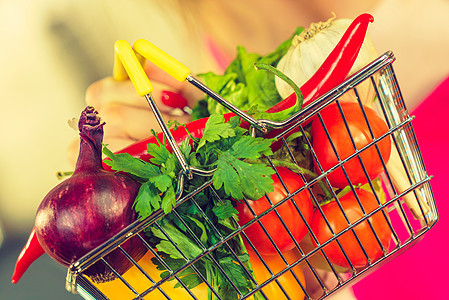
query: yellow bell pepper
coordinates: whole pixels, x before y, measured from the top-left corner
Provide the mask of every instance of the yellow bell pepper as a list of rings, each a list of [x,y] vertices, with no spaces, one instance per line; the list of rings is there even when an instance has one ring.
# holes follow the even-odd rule
[[[119,278],[112,281],[104,283],[93,283],[97,288],[111,300],[123,300],[136,298],[136,296]],[[187,290],[181,287],[175,288],[174,285],[179,281],[174,280],[166,282],[160,286],[160,289],[155,289],[143,298],[150,300],[168,299],[161,291],[162,290],[169,297],[174,300],[193,299]],[[121,276],[140,294],[154,285],[137,267],[134,266]],[[292,300],[303,300],[304,296],[304,291],[290,272],[287,272],[279,277],[277,281]],[[254,253],[250,253],[250,259],[258,284],[262,283],[272,277],[269,272],[259,258]],[[160,275],[162,271],[157,270],[155,266],[151,261],[153,254],[148,252],[138,262],[139,266],[156,282],[160,280]],[[277,283],[272,281],[262,289],[264,293],[270,300],[287,299]],[[274,275],[287,267],[279,255],[274,256],[264,256],[263,259]],[[189,291],[199,299],[207,299],[208,287],[204,282]],[[305,283],[304,275],[299,265],[293,269],[297,279],[301,282],[304,289]],[[297,251],[295,250],[284,254],[288,263],[293,263],[299,257]]]

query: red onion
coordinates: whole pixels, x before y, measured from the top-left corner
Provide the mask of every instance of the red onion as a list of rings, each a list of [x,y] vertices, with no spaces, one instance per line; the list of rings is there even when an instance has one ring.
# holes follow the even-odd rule
[[[104,170],[102,166],[102,155],[103,123],[94,108],[89,106],[82,112],[78,126],[80,133],[80,151],[73,175],[56,186],[45,196],[38,209],[35,222],[35,229],[39,242],[47,254],[64,266],[68,266],[96,247],[103,243],[135,220],[137,216],[132,206],[141,184],[126,175]],[[86,270],[85,274],[89,276],[94,282],[103,282],[112,280],[116,276],[103,262],[99,261]],[[118,249],[105,256],[106,260],[119,274],[123,274],[132,265]],[[125,242],[122,247],[136,260],[143,256],[145,249],[137,237]]]

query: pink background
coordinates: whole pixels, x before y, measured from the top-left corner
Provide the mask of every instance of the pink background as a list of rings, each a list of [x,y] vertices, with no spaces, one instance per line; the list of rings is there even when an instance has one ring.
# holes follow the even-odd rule
[[[425,234],[423,239],[415,245],[354,285],[353,289],[357,298],[361,300],[416,299],[449,299],[449,293],[447,286],[449,279],[449,258],[445,256],[449,253],[447,245],[449,222],[448,216],[449,206],[446,193],[449,189],[449,161],[446,156],[449,148],[449,77],[410,114],[417,116],[412,122],[424,160],[428,174],[434,176],[431,183],[439,215],[439,220],[431,230]]]

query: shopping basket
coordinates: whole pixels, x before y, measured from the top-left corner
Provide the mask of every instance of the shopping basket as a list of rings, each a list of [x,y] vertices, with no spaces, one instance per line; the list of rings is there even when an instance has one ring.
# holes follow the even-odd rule
[[[307,299],[323,299],[345,286],[351,284],[420,240],[434,225],[439,218],[430,183],[431,176],[427,174],[415,136],[412,124],[413,117],[408,114],[393,68],[394,56],[390,50],[284,122],[269,124],[278,133],[275,138],[283,144],[285,155],[295,162],[294,151],[288,142],[289,131],[301,132],[306,136],[304,127],[312,117],[320,119],[321,111],[333,103],[340,107],[343,97],[350,95],[361,105],[366,94],[360,90],[371,90],[375,101],[376,110],[388,126],[388,131],[372,139],[370,143],[321,173],[318,177],[309,180],[296,191],[290,191],[284,200],[268,209],[265,213],[254,217],[253,221],[218,240],[216,244],[206,248],[197,257],[189,258],[182,253],[182,248],[171,240],[168,233],[164,233],[184,258],[184,264],[172,269],[164,262],[163,258],[149,243],[143,231],[151,226],[156,226],[164,214],[160,209],[146,219],[140,219],[68,267],[65,289],[86,299],[204,299],[204,295],[188,288],[180,278],[185,270],[193,270],[204,281],[205,289],[213,299],[223,299],[215,289],[215,285],[208,281],[195,266],[198,261],[208,258],[226,276],[226,272],[216,260],[211,259],[211,253],[220,247],[231,247],[230,241],[237,236],[246,237],[245,229],[256,222],[263,227],[259,219],[271,212],[276,212],[280,205],[304,190],[312,191],[317,182],[327,182],[327,175],[339,168],[343,168],[350,159],[358,159],[364,170],[361,155],[371,149],[379,150],[379,142],[391,138],[392,150],[390,163],[382,162],[383,171],[378,179],[368,179],[366,187],[373,192],[377,201],[377,208],[365,213],[357,222],[349,222],[346,229],[333,235],[328,241],[321,243],[295,241],[296,254],[292,257],[279,251],[276,267],[253,249],[267,275],[262,280],[254,278],[254,288],[250,291],[240,291],[237,285],[230,285],[239,299],[273,299],[269,292],[264,292],[269,288],[276,291],[275,299],[298,299],[298,295]],[[382,255],[374,260],[368,258],[365,266],[356,266],[351,263],[350,256],[338,241],[347,233],[356,233],[355,227],[363,223],[369,224],[375,240],[380,239],[370,220],[376,214],[381,216],[391,232],[391,241],[388,247],[382,248]],[[117,276],[109,290],[107,285],[95,284],[83,273],[96,263],[103,263]],[[119,274],[107,261],[106,256],[113,251],[118,251],[134,266],[124,274]],[[137,261],[120,246],[131,238],[140,240],[147,249],[147,255]],[[332,243],[338,243],[350,266],[345,268],[334,264],[327,254],[326,249]],[[188,201],[195,203],[197,195],[204,189],[214,189],[210,181],[200,188],[179,197],[172,213],[181,220],[177,212],[179,205]],[[161,278],[160,274],[147,266],[150,258],[156,259],[169,270],[168,276]],[[250,118],[224,100],[223,105],[243,116],[253,126],[253,133],[266,125]],[[152,108],[162,127],[164,134],[168,131],[154,102]],[[204,91],[220,98],[196,81],[195,84]],[[367,252],[355,234],[356,241],[366,256]],[[176,154],[177,145],[167,137]],[[305,144],[313,151],[313,146],[306,137]],[[200,176],[201,169],[191,176]],[[209,226],[214,230],[215,223],[209,222]],[[212,193],[219,200],[219,193]],[[303,273],[309,278],[305,282]],[[316,239],[311,232],[311,240]],[[240,261],[236,255],[236,265]],[[182,292],[181,296],[173,291]],[[187,165],[184,170],[190,170]],[[188,177],[184,183],[188,184]]]

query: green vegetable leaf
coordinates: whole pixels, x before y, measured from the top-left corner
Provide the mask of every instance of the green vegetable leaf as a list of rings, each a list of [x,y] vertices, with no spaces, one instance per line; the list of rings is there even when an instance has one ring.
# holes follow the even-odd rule
[[[161,198],[153,184],[149,182],[144,182],[141,186],[138,194],[135,200],[134,204],[134,208],[140,218],[145,218],[149,216],[156,210],[160,209]]]
[[[152,177],[159,175],[160,171],[158,167],[148,163],[140,159],[136,158],[132,156],[128,153],[123,153],[115,154],[111,151],[105,146],[103,148],[103,152],[108,158],[104,162],[114,170],[117,171],[126,172],[135,176],[142,179],[147,180]]]
[[[215,205],[212,209],[213,212],[218,219],[221,220],[229,218],[238,214],[238,212],[233,206],[230,200],[226,200],[223,204],[219,205]]]
[[[198,75],[205,81],[207,81],[207,86],[214,91],[220,94],[222,94],[223,91],[231,82],[234,83],[237,77],[237,74],[233,73],[226,73],[222,75],[218,75],[213,73],[214,72],[208,72],[206,73]]]
[[[178,161],[174,154],[171,154],[164,163],[161,164],[160,167],[161,172],[172,178],[175,178],[176,176],[177,165]]]
[[[247,53],[241,46],[238,50],[238,56],[241,60],[241,64],[244,74],[244,81],[248,90],[248,98],[247,103],[252,105],[257,104],[260,108],[265,110],[279,102],[280,98],[276,88],[273,74],[266,72],[259,72],[254,68],[254,64],[260,61],[261,57],[254,58],[256,57]]]
[[[162,205],[163,212],[167,214],[167,213],[171,212],[176,203],[175,191],[173,186],[171,185],[165,192],[163,195],[162,202],[161,207]]]
[[[270,176],[266,176],[266,174],[274,174],[275,172],[271,167],[261,164],[250,164],[240,160],[235,160],[233,166],[238,173],[242,180],[242,184],[241,188],[244,195],[250,199],[256,200],[264,196],[264,194],[273,191],[274,188],[272,184],[274,183]]]
[[[164,163],[171,155],[171,154],[164,145],[161,145],[153,143],[149,143],[148,145],[147,143],[147,150],[150,155],[154,157],[150,159],[151,163],[155,164],[156,165],[160,165]]]
[[[297,85],[289,77],[278,70],[272,66],[268,64],[259,63],[255,63],[256,70],[266,70],[272,73],[280,78],[290,85],[294,92],[296,96],[296,103],[291,107],[287,109],[274,113],[266,113],[268,112],[261,113],[257,113],[254,117],[259,119],[263,118],[268,119],[275,121],[283,121],[297,112],[301,110],[303,103],[303,97],[302,93]]]
[[[244,195],[252,199],[258,199],[268,192],[272,191],[273,187],[273,180],[266,175],[274,174],[274,170],[266,165],[258,164],[252,164],[239,160],[228,152],[221,153],[217,162],[217,167],[213,177],[213,184],[216,189],[219,189],[223,187],[226,194],[235,199],[242,199]]]
[[[187,288],[192,289],[194,288],[203,282],[201,278],[198,275],[193,269],[189,267],[177,273],[178,278],[185,284]],[[159,252],[159,254],[164,261],[164,263],[168,265],[172,271],[176,271],[185,266],[185,259],[174,259],[169,256],[163,252]],[[163,270],[166,270],[165,265],[164,265],[155,257],[151,259],[153,264],[156,265],[157,270],[163,271],[160,275],[161,279],[162,279],[172,274],[168,271]],[[199,271],[204,275],[204,269],[201,265],[199,269],[196,265],[197,270],[200,269]],[[177,288],[181,288],[180,282],[177,282],[174,287]],[[176,280],[174,277],[168,280]]]
[[[153,235],[161,239],[161,242],[157,246],[158,251],[160,251],[169,254],[171,258],[176,259],[184,259],[184,256],[178,251],[174,245],[176,245],[188,259],[193,259],[201,255],[203,251],[189,236],[177,229],[173,224],[169,223],[161,224],[161,230],[154,227],[151,228]]]
[[[208,104],[206,100],[204,99],[202,99],[197,102],[197,104],[192,108],[192,112],[191,115],[192,121],[207,117],[209,116]]]
[[[214,114],[209,117],[207,122],[203,131],[203,136],[198,144],[197,151],[202,147],[208,142],[213,142],[217,141],[222,138],[226,138],[230,137],[235,136],[235,132],[230,124],[224,122],[224,118],[223,115],[218,114]]]
[[[200,284],[204,282],[192,268],[187,268],[178,273],[178,277],[184,284],[187,288],[192,289],[199,285]],[[177,282],[174,286],[174,288],[183,288],[181,284],[182,283]]]
[[[237,158],[244,159],[255,159],[259,158],[263,155],[269,155],[273,154],[270,146],[274,141],[274,139],[257,138],[246,135],[247,136],[242,136],[239,140],[234,143],[229,151],[231,155]]]
[[[173,185],[172,179],[173,178],[166,174],[162,174],[153,177],[149,179],[149,182],[153,183],[156,188],[161,192],[165,192],[167,189]]]
[[[260,111],[264,111],[280,101],[281,98],[277,91],[275,84],[274,75],[268,72],[258,72],[254,67],[254,63],[262,63],[276,66],[279,61],[287,52],[290,47],[293,37],[303,31],[304,27],[298,27],[292,35],[272,52],[264,56],[254,53],[249,53],[242,47],[237,47],[237,56],[230,64],[223,75],[218,75],[211,73],[199,74],[199,76],[205,84],[235,106],[243,110],[247,110],[256,105]],[[228,110],[211,98],[207,96],[207,107],[210,114],[215,113],[226,113]],[[202,101],[200,105],[204,105]]]
[[[244,271],[242,266],[235,260],[234,260],[232,256],[225,256],[218,261],[220,265],[227,274],[233,279],[233,283],[237,286],[239,290],[247,292],[249,291],[248,284],[248,276],[240,276]],[[228,289],[228,293],[232,292],[236,293],[233,287],[229,285],[230,284],[226,281],[222,283],[225,285],[224,289]],[[246,255],[243,255],[238,258],[248,260],[250,256]]]
[[[203,244],[204,246],[207,242],[207,237],[208,237],[206,228],[204,224],[199,220],[193,217],[189,216],[188,219],[195,224],[196,228],[198,228],[201,233],[200,236],[200,240]]]
[[[217,163],[217,167],[214,173],[213,178],[213,184],[216,189],[224,188],[225,193],[229,195],[235,199],[243,199],[242,187],[242,183],[239,175],[233,167],[233,162],[237,160],[235,157],[225,152],[221,154],[219,159]]]

